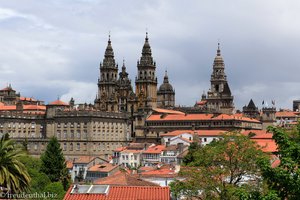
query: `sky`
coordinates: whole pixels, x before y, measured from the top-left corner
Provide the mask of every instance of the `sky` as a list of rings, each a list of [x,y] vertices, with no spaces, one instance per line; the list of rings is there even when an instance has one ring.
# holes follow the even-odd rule
[[[64,101],[69,101],[72,96],[76,103],[93,103],[97,93],[97,80],[99,76],[99,65],[102,61],[110,32],[116,61],[121,69],[123,58],[133,85],[137,71],[137,61],[140,57],[147,30],[153,57],[157,65],[158,86],[162,83],[165,70],[168,71],[169,80],[175,89],[176,95],[176,105],[192,106],[200,99],[203,92],[209,89],[213,61],[216,54],[217,45],[220,41],[221,51],[225,64],[225,72],[233,95],[236,108],[241,109],[252,98],[260,109],[263,101],[270,103],[275,100],[277,108],[292,108],[292,101],[300,98],[299,60],[300,44],[300,0],[246,0],[242,1],[230,0],[186,0],[150,0],[146,1],[132,0],[121,1],[113,0],[53,0],[49,1],[31,0],[0,0],[0,87],[4,88],[9,84],[23,96],[44,100],[46,104],[59,98]]]

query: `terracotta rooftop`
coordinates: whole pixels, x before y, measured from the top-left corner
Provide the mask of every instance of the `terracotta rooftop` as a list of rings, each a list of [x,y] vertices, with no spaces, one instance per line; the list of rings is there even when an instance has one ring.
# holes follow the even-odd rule
[[[2,104],[4,105],[0,105],[0,110],[3,111],[16,110],[16,105],[6,105]]]
[[[147,150],[146,148],[145,152],[144,150],[143,153],[154,154],[159,154],[165,149],[165,145],[156,145],[154,146],[149,146]]]
[[[90,193],[71,193],[73,186],[71,186],[67,192],[64,198],[64,200],[170,200],[170,191],[169,187],[162,187],[158,186],[154,187],[142,186],[109,186],[107,193],[108,194],[102,193],[98,193],[94,194]]]
[[[173,114],[177,114],[184,115],[185,113],[179,111],[173,110],[164,109],[158,108],[153,108],[152,110],[158,113]]]
[[[23,105],[23,109],[26,110],[46,110],[46,106],[42,105]]]
[[[66,161],[66,166],[68,169],[72,169],[73,167],[73,162],[69,160]]]
[[[276,112],[275,116],[279,118],[286,118],[299,116],[299,112],[289,111],[280,111]]]
[[[278,152],[277,151],[277,146],[276,142],[272,139],[252,139],[252,141],[255,141],[261,148],[262,146],[262,151],[268,153]]]
[[[128,148],[126,147],[119,147],[114,150],[116,152],[120,152]]]
[[[13,90],[11,86],[8,86],[0,90],[1,91],[9,91]]]
[[[175,172],[175,170],[168,168],[163,168],[161,169],[153,170],[151,171],[141,172],[142,177],[177,177],[178,175],[179,174]]]
[[[142,180],[135,176],[129,175],[128,173],[119,171],[113,175],[107,176],[109,177],[100,178],[94,181],[94,184],[108,185],[131,186],[158,186],[158,185],[151,182],[146,181]]]
[[[222,134],[228,131],[222,130],[194,130],[196,131],[188,130],[174,130],[176,131],[172,131],[165,134],[161,134],[162,138],[164,136],[176,136],[186,133],[192,134],[192,136],[195,132],[196,133],[200,136],[217,136]]]
[[[88,171],[95,172],[109,172],[113,170],[119,166],[117,165],[113,165],[110,163],[104,163],[102,164],[97,164],[93,166],[91,166],[88,170]]]
[[[64,102],[60,100],[55,100],[57,101],[54,101],[48,104],[51,105],[55,105],[64,106],[68,106],[69,104]]]
[[[28,97],[20,97],[20,100],[23,101],[38,101],[36,99]]]
[[[125,150],[121,152],[125,153],[140,153],[144,150],[130,149],[125,149]]]
[[[99,157],[89,156],[80,156],[79,158],[75,159],[76,160],[72,163],[85,163],[86,164],[97,158],[98,158],[104,161],[104,162],[108,162],[107,161]]]
[[[252,136],[251,139],[272,139],[273,135],[273,134],[268,132],[265,130],[246,130],[242,132],[242,134],[247,136],[252,133],[252,134],[256,134]]]
[[[147,119],[147,121],[181,121],[200,120],[234,120],[247,121],[259,123],[260,121],[251,118],[245,117],[238,115],[233,115],[221,114],[217,116],[215,116],[212,114],[183,114],[185,115],[179,114],[168,114],[164,115],[156,114],[151,114]]]

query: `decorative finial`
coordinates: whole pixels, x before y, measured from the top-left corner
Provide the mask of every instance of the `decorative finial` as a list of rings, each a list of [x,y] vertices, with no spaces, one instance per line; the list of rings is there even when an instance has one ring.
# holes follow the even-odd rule
[[[218,42],[217,56],[220,56],[221,54],[220,46],[220,42]]]
[[[167,76],[167,70],[165,70],[165,76]]]
[[[148,29],[146,27],[146,38],[148,41]]]
[[[109,43],[110,41],[111,31],[109,29]]]

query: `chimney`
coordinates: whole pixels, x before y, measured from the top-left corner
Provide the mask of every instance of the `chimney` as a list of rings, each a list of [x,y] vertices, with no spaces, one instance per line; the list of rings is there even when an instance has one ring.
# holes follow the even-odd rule
[[[183,143],[178,143],[177,146],[180,154],[181,153],[183,152]]]
[[[167,148],[170,144],[170,142],[166,142],[165,146],[166,145]]]

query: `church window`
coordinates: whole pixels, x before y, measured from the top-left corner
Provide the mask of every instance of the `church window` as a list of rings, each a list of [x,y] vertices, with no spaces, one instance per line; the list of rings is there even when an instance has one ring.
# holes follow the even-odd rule
[[[219,85],[215,85],[215,90],[218,91],[219,91]]]

